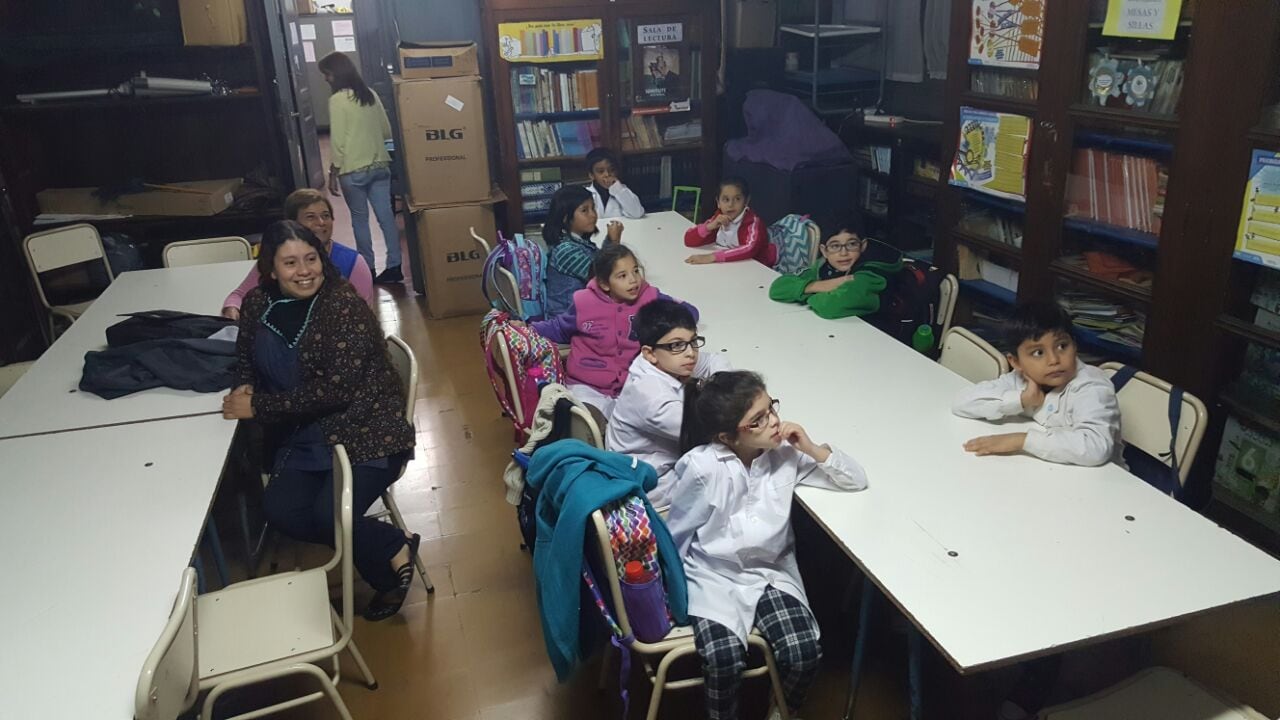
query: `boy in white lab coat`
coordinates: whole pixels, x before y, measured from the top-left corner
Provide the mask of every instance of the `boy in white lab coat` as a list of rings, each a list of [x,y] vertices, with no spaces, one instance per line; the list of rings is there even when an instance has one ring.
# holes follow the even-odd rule
[[[639,197],[618,178],[619,163],[616,155],[610,149],[601,147],[591,150],[586,157],[586,162],[591,181],[586,187],[594,199],[597,215],[601,219],[622,217],[635,219],[644,217],[645,211]]]
[[[636,315],[634,331],[642,351],[630,365],[628,377],[615,403],[606,434],[606,449],[631,456],[652,465],[658,473],[658,484],[647,495],[656,510],[665,511],[668,507],[673,468],[679,458],[679,444],[684,406],[684,386],[692,379],[706,378],[718,371],[731,369],[726,357],[716,353],[700,353],[706,338],[698,336],[695,318],[684,304],[660,298],[643,307]]]
[[[1036,422],[1027,431],[983,436],[970,440],[963,447],[976,455],[1008,455],[1023,452],[1056,463],[1093,466],[1114,462],[1124,466],[1118,401],[1111,381],[1101,370],[1078,360],[1070,317],[1054,303],[1030,303],[1018,307],[1007,330],[1006,354],[1013,370],[994,380],[979,383],[961,393],[954,401],[953,412],[962,417],[995,421],[1014,416],[1028,416]]]

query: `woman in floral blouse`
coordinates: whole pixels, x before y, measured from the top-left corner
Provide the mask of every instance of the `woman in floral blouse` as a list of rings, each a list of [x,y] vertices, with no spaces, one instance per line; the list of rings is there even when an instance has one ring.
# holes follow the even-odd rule
[[[379,593],[363,614],[370,620],[382,620],[398,612],[410,585],[419,536],[407,537],[394,526],[364,517],[365,511],[397,477],[414,450],[414,431],[403,415],[403,388],[387,354],[381,327],[371,310],[339,272],[316,236],[297,222],[281,220],[264,231],[258,263],[261,284],[244,298],[239,321],[237,382],[234,390],[223,399],[223,414],[227,419],[256,420],[263,427],[272,473],[263,499],[267,521],[285,535],[302,541],[332,545],[334,539],[332,449],[335,444],[344,444],[353,468],[353,561],[360,574]]]

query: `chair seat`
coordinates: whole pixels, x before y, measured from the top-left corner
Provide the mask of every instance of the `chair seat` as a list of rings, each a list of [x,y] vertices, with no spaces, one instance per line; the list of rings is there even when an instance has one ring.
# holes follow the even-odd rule
[[[235,671],[329,647],[335,640],[326,574],[320,567],[312,570],[279,574],[235,584],[216,592],[198,596],[196,607],[199,675],[202,682]]]
[[[1268,720],[1248,706],[1216,694],[1177,671],[1166,667],[1153,667],[1136,674],[1124,681],[1091,696],[1043,710],[1039,717],[1043,720],[1133,720],[1141,718],[1158,718],[1162,720]]]
[[[85,302],[66,305],[56,305],[49,308],[53,312],[74,319],[79,317],[91,306],[93,301],[91,300]]]
[[[694,643],[694,633],[691,625],[674,626],[663,639],[653,643],[644,643],[637,640],[634,649],[647,654],[664,653],[685,645],[690,645]],[[757,629],[753,628],[750,634],[753,638],[763,638]]]

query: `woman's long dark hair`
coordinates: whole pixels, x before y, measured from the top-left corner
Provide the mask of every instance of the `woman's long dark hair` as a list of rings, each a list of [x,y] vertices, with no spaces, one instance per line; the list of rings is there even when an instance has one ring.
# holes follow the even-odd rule
[[[546,220],[543,227],[543,239],[548,247],[553,247],[566,239],[572,225],[572,219],[577,208],[584,202],[593,200],[589,191],[583,186],[573,185],[561,188],[553,196]]]
[[[348,90],[352,91],[358,103],[363,106],[370,106],[375,104],[375,95],[363,80],[357,69],[348,56],[341,52],[334,51],[320,59],[318,67],[322,73],[328,73],[332,78],[330,82],[331,88],[335,94],[343,90]]]
[[[722,434],[732,438],[736,437],[738,424],[761,392],[765,392],[766,388],[762,377],[758,373],[747,371],[721,371],[704,380],[694,380],[685,385],[684,404],[679,449],[681,456],[696,447],[707,444]]]
[[[270,291],[279,293],[279,286],[277,280],[271,276],[274,269],[274,259],[280,247],[288,240],[300,240],[307,243],[318,252],[323,271],[326,286],[341,281],[343,277],[321,242],[314,233],[301,224],[291,220],[274,222],[263,231],[256,267],[259,273],[259,286]]]

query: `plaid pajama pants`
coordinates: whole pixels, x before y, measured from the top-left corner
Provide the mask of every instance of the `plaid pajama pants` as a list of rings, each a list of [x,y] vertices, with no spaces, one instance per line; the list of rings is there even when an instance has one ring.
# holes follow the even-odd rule
[[[757,605],[754,625],[768,641],[774,653],[788,709],[795,710],[801,706],[818,671],[821,655],[817,622],[808,608],[798,599],[769,585]],[[691,617],[697,650],[703,662],[704,688],[709,720],[738,720],[738,692],[746,662],[746,650],[738,638],[725,625],[703,618]]]

